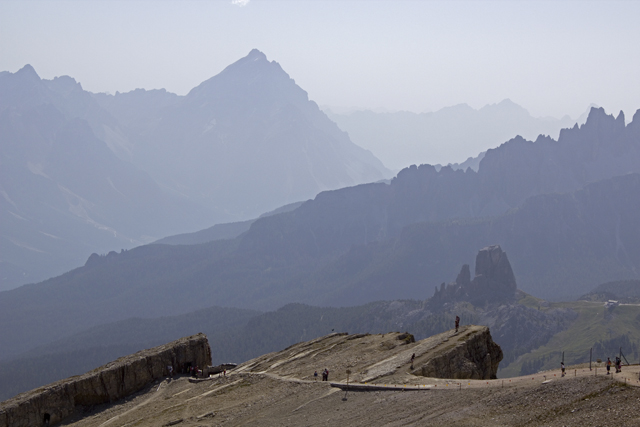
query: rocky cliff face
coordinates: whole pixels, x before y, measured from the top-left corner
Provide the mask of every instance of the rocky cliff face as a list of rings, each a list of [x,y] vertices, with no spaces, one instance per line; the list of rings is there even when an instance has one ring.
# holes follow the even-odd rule
[[[112,402],[139,391],[153,381],[167,375],[167,366],[172,366],[177,373],[183,370],[187,365],[204,366],[211,364],[211,351],[206,337],[203,333],[180,339],[173,342],[124,357],[80,376],[73,377],[24,393],[4,402],[0,406],[0,427],[18,427],[41,426],[48,415],[52,424],[59,422],[73,413],[77,405],[85,406]]]
[[[503,357],[503,353],[499,345],[492,340],[489,328],[476,326],[466,326],[461,328],[459,334],[447,337],[448,345],[446,341],[436,348],[423,363],[415,363],[418,367],[411,372],[415,375],[437,378],[468,379],[496,379],[499,363]],[[451,333],[443,333],[442,335]]]
[[[481,304],[487,302],[496,302],[510,300],[514,298],[517,287],[514,274],[506,254],[498,244],[484,248],[479,251],[476,258],[475,277],[471,281],[469,266],[464,264],[455,281],[446,285],[442,282],[440,289],[436,288],[434,296],[431,298],[430,305],[434,308],[440,307],[447,303],[457,301],[469,301],[475,304]]]

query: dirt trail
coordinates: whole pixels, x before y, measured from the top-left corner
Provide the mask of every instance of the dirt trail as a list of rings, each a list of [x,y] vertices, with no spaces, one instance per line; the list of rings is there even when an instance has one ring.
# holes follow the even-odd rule
[[[417,359],[436,349],[455,344],[446,334],[437,340],[412,344],[397,339],[398,334],[351,336],[333,334],[252,360],[227,373],[227,377],[216,377],[206,381],[192,382],[186,376],[156,384],[125,401],[93,408],[79,409],[75,417],[64,424],[80,427],[235,426],[330,426],[339,425],[362,426],[383,425],[395,426],[418,425],[477,426],[561,426],[565,425],[637,427],[640,423],[640,366],[624,366],[621,374],[606,375],[603,369],[589,371],[588,367],[567,367],[567,376],[562,377],[559,369],[516,378],[489,380],[456,380],[419,377],[409,373],[410,355],[415,352]],[[330,369],[330,382],[314,381],[313,373],[326,367]],[[367,391],[341,390],[346,384],[346,370],[351,371],[349,384],[358,383]],[[372,373],[389,372],[371,384],[364,381]]]

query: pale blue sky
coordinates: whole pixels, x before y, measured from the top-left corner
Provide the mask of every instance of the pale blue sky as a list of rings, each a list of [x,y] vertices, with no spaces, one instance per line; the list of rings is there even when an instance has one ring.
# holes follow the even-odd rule
[[[230,1],[23,1],[0,0],[0,70],[15,71],[30,62],[43,79],[69,74],[90,91],[126,92],[135,88],[162,88],[182,95],[256,47],[278,62],[319,105],[431,111],[464,102],[476,108],[508,98],[528,109],[534,116],[578,116],[593,102],[616,114],[621,109],[630,117],[640,104],[640,1],[496,1],[268,1],[252,0],[242,7]]]

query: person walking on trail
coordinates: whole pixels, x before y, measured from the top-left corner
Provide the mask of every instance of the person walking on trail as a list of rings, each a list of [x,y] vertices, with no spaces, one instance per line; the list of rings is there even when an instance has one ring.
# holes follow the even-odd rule
[[[455,332],[457,333],[459,328],[460,320],[459,316],[456,316],[455,321]]]
[[[608,376],[610,373],[611,365],[612,363],[609,357],[608,356],[606,364],[607,374]]]
[[[317,381],[318,374],[317,371],[318,370],[314,371],[314,380]]]
[[[565,367],[564,362],[561,362],[561,369],[562,373],[561,376],[564,377],[565,375]]]
[[[621,371],[621,359],[618,357],[616,357],[615,363],[616,369],[616,373],[620,373]]]

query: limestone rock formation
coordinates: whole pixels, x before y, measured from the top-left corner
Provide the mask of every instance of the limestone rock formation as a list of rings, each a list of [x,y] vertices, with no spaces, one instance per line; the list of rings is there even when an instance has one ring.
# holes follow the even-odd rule
[[[493,341],[488,327],[470,325],[462,327],[459,334],[448,337],[448,345],[444,343],[436,348],[431,352],[422,364],[420,356],[414,366],[419,365],[411,372],[415,375],[438,378],[467,379],[496,379],[499,363],[503,357],[503,353],[499,345]]]
[[[172,366],[175,372],[179,372],[190,366],[207,366],[211,364],[211,352],[207,338],[203,333],[180,339],[167,344],[126,356],[82,375],[59,381],[19,395],[0,404],[0,427],[19,427],[40,426],[47,417],[53,425],[72,414],[77,405],[85,406],[112,402],[137,392],[155,380],[167,376],[167,367]]]
[[[350,383],[372,384],[415,384],[423,381],[415,376],[448,379],[487,379],[496,378],[499,363],[504,356],[500,346],[493,341],[488,326],[465,325],[457,333],[451,330],[415,342],[410,333],[360,334],[335,333],[306,342],[295,344],[279,352],[270,353],[244,363],[234,370],[234,374],[268,375],[313,380],[313,372],[328,368],[331,373],[328,381],[346,382],[348,369]]]
[[[431,308],[442,307],[446,302],[461,301],[468,301],[478,305],[487,302],[499,302],[513,299],[517,288],[514,274],[506,254],[498,244],[484,248],[479,251],[476,258],[475,277],[470,281],[470,270],[467,264],[463,266],[455,281],[447,285],[441,284],[440,289],[436,288],[435,294],[430,301]]]

